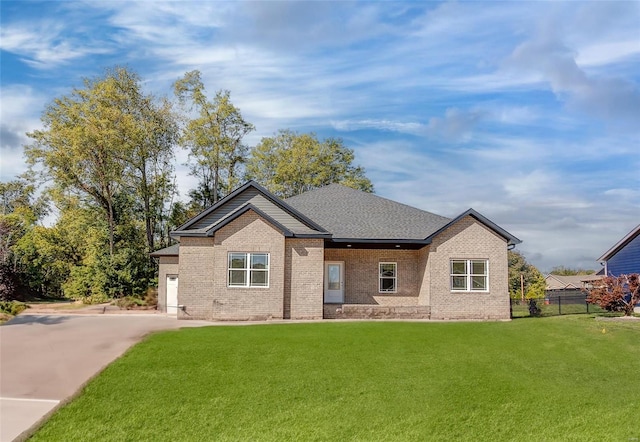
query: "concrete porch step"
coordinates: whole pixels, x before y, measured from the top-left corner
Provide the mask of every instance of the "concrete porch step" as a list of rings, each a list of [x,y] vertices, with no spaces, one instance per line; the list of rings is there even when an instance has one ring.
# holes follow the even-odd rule
[[[327,319],[430,319],[430,306],[389,306],[362,304],[324,304],[324,318]]]

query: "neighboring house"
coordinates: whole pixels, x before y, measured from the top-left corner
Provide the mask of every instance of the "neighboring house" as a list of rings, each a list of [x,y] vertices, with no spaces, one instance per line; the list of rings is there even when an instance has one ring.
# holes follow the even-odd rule
[[[600,257],[598,260],[604,267],[604,273],[609,276],[619,276],[623,274],[640,273],[640,225],[638,225],[618,242]]]
[[[587,275],[573,275],[567,276],[550,274],[545,277],[546,287],[546,292],[552,292],[556,294],[567,293],[573,293],[593,288],[594,281],[601,280],[603,275],[594,273]]]
[[[269,319],[371,318],[375,317],[453,319],[506,319],[510,317],[507,250],[521,241],[471,208],[452,220],[371,194],[334,184],[282,200],[251,180],[171,233],[181,243],[153,253],[160,263],[158,295],[159,308],[182,319],[238,320]]]

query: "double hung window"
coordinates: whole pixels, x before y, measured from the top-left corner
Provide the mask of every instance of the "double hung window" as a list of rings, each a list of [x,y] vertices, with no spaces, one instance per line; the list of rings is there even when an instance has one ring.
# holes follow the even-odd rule
[[[269,287],[269,253],[254,253],[232,252],[228,254],[228,285],[231,287]]]
[[[380,262],[379,265],[379,293],[395,293],[397,290],[397,263],[393,262]]]
[[[450,269],[451,291],[488,291],[488,260],[459,260],[455,259],[450,261]]]

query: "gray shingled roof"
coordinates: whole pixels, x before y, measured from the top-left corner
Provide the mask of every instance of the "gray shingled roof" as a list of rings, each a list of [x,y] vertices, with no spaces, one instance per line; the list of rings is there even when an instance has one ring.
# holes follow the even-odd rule
[[[449,223],[450,219],[384,198],[337,184],[330,185],[317,189],[286,199],[285,202],[333,234],[334,239],[346,238],[353,239],[392,239],[423,240]]]
[[[178,256],[179,252],[179,244],[175,244],[170,246],[150,253],[150,256],[154,257],[167,256]]]

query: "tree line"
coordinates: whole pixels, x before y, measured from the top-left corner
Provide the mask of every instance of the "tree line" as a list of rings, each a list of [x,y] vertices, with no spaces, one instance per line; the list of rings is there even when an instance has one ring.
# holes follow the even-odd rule
[[[338,138],[319,139],[314,133],[298,133],[284,128],[250,148],[243,140],[255,128],[232,102],[229,90],[219,90],[212,97],[208,96],[199,71],[188,72],[173,84],[173,99],[144,92],[142,78],[130,68],[114,67],[98,77],[85,80],[68,94],[54,99],[42,112],[42,128],[26,134],[31,141],[23,147],[29,170],[18,179],[0,184],[0,299],[23,299],[33,297],[67,297],[91,303],[124,296],[141,296],[156,285],[156,264],[148,253],[171,244],[170,232],[188,219],[216,202],[246,180],[255,179],[278,196],[286,197],[335,182],[372,193],[373,187],[362,167],[354,165],[354,153]],[[189,190],[185,202],[179,197],[175,171],[177,149],[188,149],[190,174],[197,178],[196,188]],[[55,213],[55,224],[43,227],[42,219]]]

